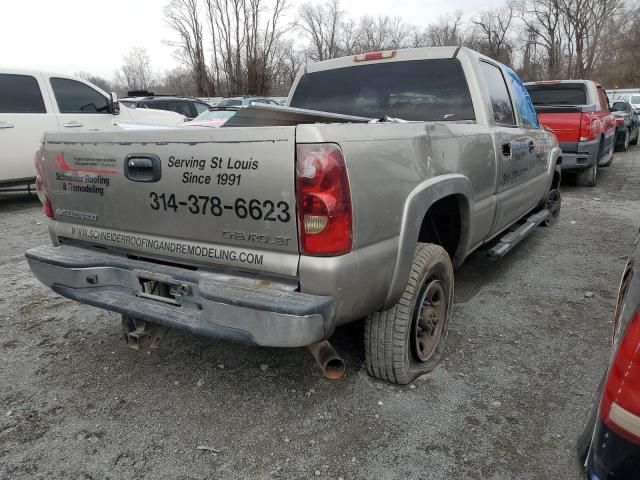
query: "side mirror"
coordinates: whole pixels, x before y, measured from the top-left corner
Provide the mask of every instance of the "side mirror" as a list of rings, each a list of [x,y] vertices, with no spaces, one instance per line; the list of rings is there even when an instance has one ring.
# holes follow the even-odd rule
[[[113,92],[111,92],[109,97],[110,109],[110,110],[113,115],[118,115],[120,112],[120,108],[117,93]]]

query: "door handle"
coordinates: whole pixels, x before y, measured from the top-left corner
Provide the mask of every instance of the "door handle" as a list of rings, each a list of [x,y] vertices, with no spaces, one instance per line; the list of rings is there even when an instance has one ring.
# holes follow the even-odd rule
[[[535,149],[535,144],[533,140],[529,140],[528,145],[528,149],[529,153],[533,153]]]
[[[64,123],[63,126],[69,128],[73,128],[82,127],[83,125],[84,124],[78,121],[69,121],[71,122]]]
[[[148,183],[151,182],[157,182],[161,176],[161,163],[160,159],[157,155],[149,154],[130,154],[125,159],[124,169],[125,177],[131,181]]]
[[[502,146],[502,155],[507,159],[511,158],[511,144],[509,143],[503,143]]]
[[[14,124],[6,122],[0,122],[0,129],[5,129],[14,128]]]

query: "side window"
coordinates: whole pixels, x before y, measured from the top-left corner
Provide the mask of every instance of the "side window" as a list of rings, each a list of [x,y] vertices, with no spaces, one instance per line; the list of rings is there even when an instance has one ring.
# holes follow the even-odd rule
[[[42,95],[37,81],[34,77],[25,75],[0,74],[0,113],[46,113],[45,107]]]
[[[608,98],[601,87],[597,87],[599,97],[601,106],[601,110],[604,110],[609,111],[609,105]]]
[[[51,78],[50,82],[57,102],[60,113],[84,113],[91,114],[109,112],[109,105],[106,97],[87,85],[83,83],[73,80],[61,78]]]
[[[515,126],[515,118],[510,96],[501,71],[498,67],[481,60],[480,65],[489,93],[493,110],[494,118],[498,125]]]
[[[536,112],[528,92],[521,80],[515,72],[509,68],[507,68],[507,77],[513,93],[515,105],[524,127],[535,128],[539,128],[539,124]]]
[[[166,110],[174,111],[186,117],[193,118],[194,116],[191,109],[189,102],[181,101],[168,101],[167,104]]]

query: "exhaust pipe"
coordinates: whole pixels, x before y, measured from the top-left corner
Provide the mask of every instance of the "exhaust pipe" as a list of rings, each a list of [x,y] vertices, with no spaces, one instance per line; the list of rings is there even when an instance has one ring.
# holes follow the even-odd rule
[[[345,370],[345,364],[342,358],[337,353],[328,341],[325,340],[320,342],[309,345],[308,348],[310,352],[321,369],[326,379],[333,380],[339,380],[344,376]]]

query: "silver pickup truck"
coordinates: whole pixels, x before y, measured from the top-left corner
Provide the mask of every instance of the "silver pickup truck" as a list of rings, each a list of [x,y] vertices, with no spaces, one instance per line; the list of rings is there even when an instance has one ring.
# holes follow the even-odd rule
[[[340,376],[345,366],[327,341],[337,326],[364,318],[367,372],[380,379],[403,384],[434,368],[444,352],[454,290],[453,270],[476,248],[505,233],[489,253],[500,257],[537,225],[554,223],[560,208],[558,159],[561,153],[554,135],[540,127],[525,88],[511,69],[466,48],[444,47],[377,52],[309,64],[297,77],[285,107],[255,106],[243,109],[223,127],[119,132],[48,133],[36,157],[39,193],[47,214],[53,246],[42,246],[25,252],[36,277],[62,296],[122,314],[125,337],[132,346],[155,347],[169,328],[263,346],[309,347],[328,377]]]

